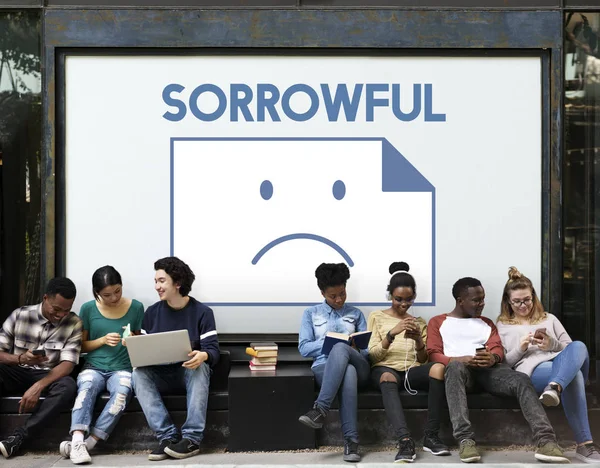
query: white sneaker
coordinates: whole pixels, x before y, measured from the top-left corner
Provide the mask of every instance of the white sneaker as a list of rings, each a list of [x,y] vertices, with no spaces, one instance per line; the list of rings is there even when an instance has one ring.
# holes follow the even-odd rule
[[[545,387],[543,392],[539,398],[544,406],[551,407],[558,406],[560,403],[560,396],[559,389],[558,385],[554,384],[550,384]]]
[[[74,464],[81,464],[90,463],[92,459],[89,454],[85,442],[76,442],[71,444],[70,459]]]
[[[70,456],[72,442],[70,441],[62,441],[59,448],[60,455],[64,458],[69,458]]]

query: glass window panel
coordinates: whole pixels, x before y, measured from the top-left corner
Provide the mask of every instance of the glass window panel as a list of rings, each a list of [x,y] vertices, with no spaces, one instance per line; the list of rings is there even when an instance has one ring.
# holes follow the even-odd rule
[[[0,11],[0,319],[4,318],[17,306],[38,302],[40,289],[41,160],[41,120],[40,13],[36,11],[13,11]]]
[[[587,343],[591,356],[595,358],[598,348],[596,328],[596,313],[600,289],[596,287],[596,277],[600,278],[600,231],[600,27],[600,13],[589,13],[574,12],[566,14],[565,49],[565,146],[563,182],[564,209],[563,214],[564,231],[563,308],[562,321],[572,338]]]

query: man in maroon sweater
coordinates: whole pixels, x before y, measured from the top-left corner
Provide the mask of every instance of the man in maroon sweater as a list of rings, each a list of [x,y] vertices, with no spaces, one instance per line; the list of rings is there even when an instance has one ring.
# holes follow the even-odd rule
[[[458,280],[454,285],[452,291],[456,304],[452,312],[433,317],[428,325],[427,351],[431,362],[438,362],[445,365],[446,394],[454,436],[460,445],[459,455],[462,461],[467,463],[480,461],[480,456],[474,440],[475,436],[470,422],[466,393],[477,384],[486,391],[496,396],[517,397],[522,411],[532,430],[534,440],[538,447],[535,454],[536,459],[547,462],[562,463],[569,462],[556,442],[556,436],[528,376],[518,372],[501,363],[504,357],[504,350],[496,327],[490,319],[481,316],[485,303],[485,292],[479,280],[467,277]]]

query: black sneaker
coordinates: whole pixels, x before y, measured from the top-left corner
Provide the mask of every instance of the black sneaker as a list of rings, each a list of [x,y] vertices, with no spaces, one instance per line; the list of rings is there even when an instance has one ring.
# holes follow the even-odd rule
[[[343,460],[347,462],[358,462],[362,459],[358,451],[358,443],[353,441],[347,438],[344,443],[344,451]]]
[[[415,446],[415,441],[411,438],[407,437],[400,440],[399,443],[399,450],[395,457],[394,463],[401,463],[406,462],[410,463],[414,462],[416,457]]]
[[[431,453],[437,456],[450,455],[450,452],[447,446],[443,443],[438,434],[426,434],[423,441],[423,450]]]
[[[8,459],[16,453],[20,448],[24,440],[22,435],[17,433],[8,437],[7,439],[0,441],[0,451],[4,457]]]
[[[151,461],[159,461],[167,459],[169,456],[165,451],[165,449],[168,445],[177,443],[177,440],[167,439],[163,439],[165,440],[160,441],[158,448],[157,448],[148,455],[148,459]]]
[[[306,414],[299,417],[299,421],[309,427],[314,429],[318,429],[322,428],[326,415],[324,411],[323,411],[316,406],[312,408],[314,409],[309,410]]]
[[[167,446],[164,450],[165,453],[171,457],[178,459],[183,459],[191,457],[196,455],[200,453],[199,445],[189,439],[183,438],[180,442],[171,444]]]

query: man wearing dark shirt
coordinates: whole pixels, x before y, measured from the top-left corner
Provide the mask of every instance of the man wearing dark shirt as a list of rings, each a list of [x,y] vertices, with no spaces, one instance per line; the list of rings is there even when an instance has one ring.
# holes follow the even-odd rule
[[[23,426],[6,439],[0,442],[0,451],[5,458],[9,458],[16,453],[27,438],[34,436],[57,417],[61,410],[70,409],[76,394],[76,383],[70,375],[78,361],[81,347],[82,325],[77,315],[70,311],[76,295],[76,287],[69,278],[54,278],[48,282],[43,300],[40,304],[21,307],[12,312],[0,328],[0,396],[14,394],[23,394],[19,404],[19,413],[32,413]],[[38,407],[39,398],[43,395],[44,399]]]
[[[147,334],[187,329],[192,346],[188,361],[168,365],[150,366],[135,368],[133,374],[133,383],[136,395],[150,427],[156,433],[160,446],[149,455],[149,460],[163,460],[169,457],[181,459],[198,454],[205,426],[211,368],[219,361],[219,347],[213,311],[189,295],[195,276],[187,264],[175,257],[166,257],[155,262],[155,289],[159,295],[160,301],[149,307],[144,316],[142,327]],[[161,397],[161,393],[166,393],[183,389],[187,396],[187,417],[180,433],[173,423]]]

